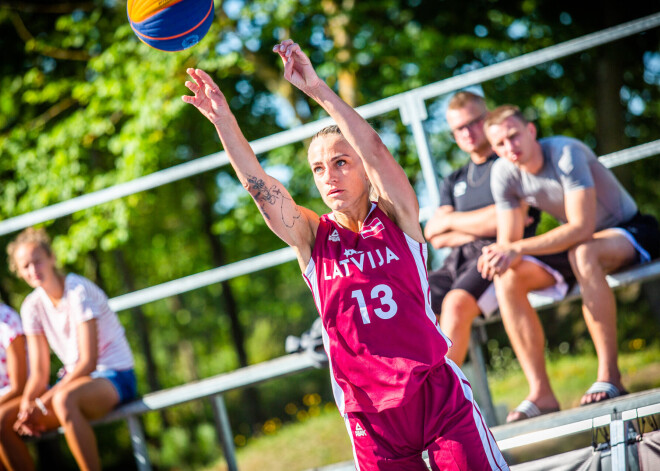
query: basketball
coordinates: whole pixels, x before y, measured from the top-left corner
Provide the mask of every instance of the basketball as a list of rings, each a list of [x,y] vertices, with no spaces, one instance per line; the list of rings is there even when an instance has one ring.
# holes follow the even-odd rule
[[[127,7],[128,20],[137,37],[146,44],[156,49],[171,52],[185,50],[195,45],[202,39],[209,29],[214,17],[214,5],[213,0],[128,0]]]

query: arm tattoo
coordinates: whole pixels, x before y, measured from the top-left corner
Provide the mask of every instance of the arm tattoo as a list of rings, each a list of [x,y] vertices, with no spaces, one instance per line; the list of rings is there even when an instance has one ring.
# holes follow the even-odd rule
[[[270,217],[266,211],[266,202],[272,206],[276,204],[279,199],[280,205],[280,212],[283,224],[289,228],[293,227],[297,219],[300,219],[301,214],[298,208],[294,205],[295,214],[290,217],[290,221],[285,220],[284,207],[285,200],[292,202],[292,200],[283,195],[280,189],[275,184],[268,188],[264,180],[248,174],[247,182],[245,186],[252,195],[260,210],[266,219],[270,220]]]

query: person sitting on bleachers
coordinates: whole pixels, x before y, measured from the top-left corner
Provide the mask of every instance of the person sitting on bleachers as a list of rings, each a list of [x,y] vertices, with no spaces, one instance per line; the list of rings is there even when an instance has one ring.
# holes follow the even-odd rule
[[[493,167],[491,184],[497,210],[497,243],[485,248],[478,264],[483,276],[494,280],[503,323],[530,387],[529,395],[518,408],[510,413],[507,421],[521,420],[555,409],[558,405],[547,376],[544,357],[544,333],[538,316],[527,297],[531,284],[544,283],[544,277],[522,272],[516,262],[520,256],[548,254],[568,250],[571,265],[582,292],[583,314],[598,356],[597,381],[586,391],[581,400],[582,406],[626,394],[617,362],[616,307],[614,295],[606,280],[606,274],[636,263],[648,261],[658,256],[660,235],[657,221],[653,216],[640,214],[635,203],[610,170],[601,164],[594,153],[581,141],[563,135],[536,140],[537,130],[515,105],[503,105],[488,114],[485,121],[486,135],[493,149],[500,157]],[[559,226],[543,234],[527,239],[521,239],[523,220],[521,201],[547,212],[559,222]]]
[[[434,248],[452,248],[440,267],[429,274],[432,307],[439,319],[441,330],[453,341],[447,356],[460,366],[464,362],[469,345],[471,324],[478,315],[488,317],[497,311],[497,302],[491,280],[482,278],[477,268],[477,262],[483,248],[495,242],[496,227],[496,212],[490,185],[491,168],[497,159],[484,133],[483,125],[487,111],[485,99],[481,96],[468,91],[459,91],[449,100],[446,118],[457,146],[469,155],[469,161],[444,179],[441,186],[440,205],[426,224],[424,230],[425,237]],[[523,263],[534,263],[556,277],[557,283],[543,292],[552,300],[562,299],[569,287],[564,277],[573,278],[567,258],[561,259],[553,255],[539,258],[527,257]],[[539,218],[539,211],[530,207],[528,223],[525,229],[525,237],[534,236]]]
[[[14,309],[0,301],[0,405],[4,404],[15,398],[19,397],[23,392],[26,381],[27,375],[26,341],[19,315]]]
[[[133,356],[118,318],[108,305],[108,300],[104,292],[88,279],[73,273],[65,275],[58,270],[48,236],[43,229],[27,228],[8,247],[10,269],[35,289],[24,300],[21,307],[21,315],[27,340],[30,371],[24,393],[0,407],[0,456],[5,467],[14,470],[29,470],[35,467],[21,435],[34,436],[61,426],[70,449],[79,467],[86,470],[101,470],[96,440],[90,421],[104,416],[119,404],[133,399],[136,394],[136,383],[133,368]],[[48,387],[50,375],[50,347],[64,364],[55,385]]]

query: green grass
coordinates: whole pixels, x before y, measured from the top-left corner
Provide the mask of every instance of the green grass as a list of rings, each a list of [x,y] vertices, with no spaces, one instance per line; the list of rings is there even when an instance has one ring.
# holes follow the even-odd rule
[[[267,470],[272,471],[289,471],[306,470],[352,459],[350,442],[343,421],[334,407],[327,405],[318,415],[299,422],[284,425],[274,433],[250,439],[245,446],[238,449],[237,454],[238,465],[241,471]],[[563,409],[578,407],[581,396],[596,378],[597,361],[593,353],[565,355],[553,354],[548,363],[548,370],[554,390]],[[619,364],[623,374],[623,382],[630,392],[634,392],[660,387],[660,345],[653,345],[631,353],[620,353]],[[527,384],[519,368],[512,368],[508,372],[490,376],[489,383],[496,406],[512,409],[527,395]],[[226,471],[225,461],[221,460],[207,471]]]
[[[352,459],[351,444],[343,421],[335,407],[328,407],[317,416],[308,418],[304,421],[285,425],[275,433],[259,437],[249,440],[247,444],[237,450],[237,456],[238,466],[241,471],[259,470],[280,471],[292,471],[309,469]],[[227,471],[226,465],[223,460],[216,465],[212,466],[209,470],[218,471]]]
[[[597,360],[595,354],[584,353],[565,355],[551,358],[547,363],[548,374],[554,391],[562,409],[568,409],[579,406],[580,399],[584,393],[596,379],[597,367]],[[619,358],[619,365],[623,375],[623,383],[629,392],[635,392],[660,387],[660,365],[657,360],[660,356],[660,346],[656,345],[634,352],[620,353]],[[489,379],[489,384],[494,403],[498,406],[502,404],[509,410],[515,408],[526,396],[528,392],[527,383],[521,370],[518,368],[494,379]]]

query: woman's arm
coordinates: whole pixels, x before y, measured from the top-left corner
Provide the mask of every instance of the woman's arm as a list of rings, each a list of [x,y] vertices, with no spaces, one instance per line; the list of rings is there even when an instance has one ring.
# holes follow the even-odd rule
[[[26,343],[25,335],[18,335],[10,344],[6,350],[7,369],[10,385],[9,391],[0,398],[0,405],[12,399],[21,396],[25,387],[27,376]]]
[[[42,334],[36,334],[34,335],[27,335],[28,354],[30,371],[22,397],[21,408],[23,410],[28,409],[31,403],[41,394],[47,389],[50,375],[50,351],[46,337]]]
[[[397,225],[407,234],[420,242],[424,242],[419,220],[419,206],[417,197],[402,167],[398,164],[373,128],[350,106],[346,103],[321,80],[314,70],[309,59],[302,51],[299,45],[289,39],[274,47],[273,51],[279,54],[284,64],[284,77],[295,86],[319,103],[336,122],[347,141],[361,158],[370,181],[378,195],[381,208],[396,221]]]
[[[77,325],[78,360],[73,369],[66,374],[62,379],[40,396],[40,398],[44,405],[50,404],[55,393],[69,383],[83,376],[88,376],[96,369],[98,354],[98,348],[97,325],[96,319],[93,318]]]
[[[234,116],[230,110],[223,94],[208,74],[202,70],[189,68],[187,71],[193,80],[185,83],[195,96],[183,96],[183,101],[196,107],[215,127],[232,166],[242,184],[254,199],[270,229],[285,242],[296,250],[301,268],[305,269],[311,255],[311,251],[319,222],[319,217],[313,211],[295,204],[292,197],[278,180],[265,173],[248,142],[242,133]]]
[[[36,406],[34,400],[47,390],[50,371],[50,352],[48,343],[46,337],[42,334],[35,334],[33,335],[26,335],[27,339],[29,363],[30,369],[28,378],[22,395],[16,422],[12,428],[22,434],[31,435],[39,433],[38,424],[35,420],[35,414],[41,414],[40,408]]]

